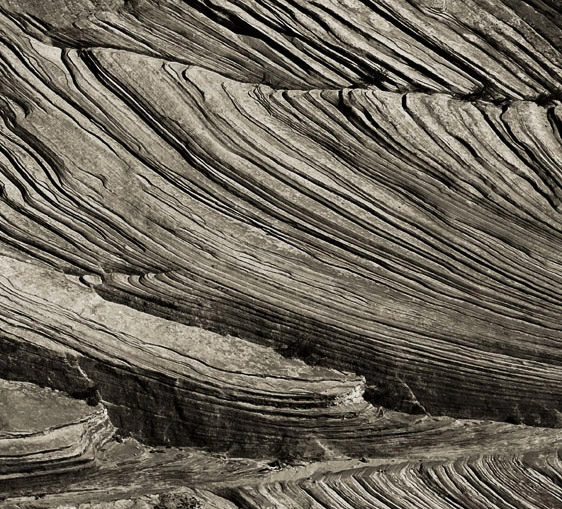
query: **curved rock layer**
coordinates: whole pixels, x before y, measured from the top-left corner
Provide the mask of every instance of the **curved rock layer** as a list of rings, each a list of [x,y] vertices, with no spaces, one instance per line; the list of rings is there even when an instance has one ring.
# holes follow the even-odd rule
[[[281,448],[286,455],[321,457],[325,455],[323,441],[345,450],[348,442],[351,453],[363,447],[349,439],[349,425],[366,435],[384,432],[386,427],[402,427],[407,421],[398,421],[393,425],[362,399],[364,381],[359,377],[321,368],[310,368],[301,361],[290,361],[266,348],[255,346],[245,341],[165,321],[116,304],[106,303],[85,286],[62,275],[5,257],[0,257],[4,273],[0,278],[0,331],[2,335],[0,371],[15,379],[24,379],[65,390],[76,397],[87,397],[94,401],[103,400],[119,428],[149,442],[199,446],[251,456],[276,454]]]
[[[330,0],[303,2],[291,0],[199,0],[187,2],[179,0],[91,0],[85,1],[57,0],[46,5],[30,0],[1,0],[0,5],[19,21],[28,33],[39,34],[53,44],[64,47],[114,47],[208,68],[240,81],[257,83],[262,82],[281,88],[339,88],[351,85],[372,86],[389,90],[419,90],[452,92],[463,95],[484,93],[489,98],[534,98],[559,92],[562,75],[562,18],[556,0],[414,0]]]
[[[469,508],[488,509],[517,507],[551,509],[559,505],[562,492],[560,450],[562,436],[559,430],[532,428],[499,423],[457,422],[445,432],[437,426],[433,434],[420,441],[413,434],[403,433],[408,439],[395,437],[392,445],[388,440],[381,446],[385,458],[353,460],[338,460],[291,466],[277,460],[272,462],[221,458],[193,450],[173,448],[147,448],[132,439],[108,442],[97,453],[96,469],[81,477],[51,479],[49,483],[37,478],[26,486],[8,490],[7,507],[76,507],[82,509],[113,507],[130,508],[248,508],[345,508],[410,509]]]
[[[0,505],[8,507],[150,507],[452,509],[553,509],[562,505],[561,431],[562,425],[562,12],[558,0],[52,0],[0,0]]]
[[[562,465],[558,452],[538,454],[534,453],[520,457],[487,456],[442,462],[405,463],[345,471],[326,475],[318,475],[301,482],[281,482],[242,488],[231,492],[228,497],[240,507],[251,509],[276,508],[297,509],[305,507],[312,509],[345,508],[384,509],[438,509],[442,508],[491,509],[522,507],[530,509],[549,509],[562,506]]]
[[[412,456],[430,446],[442,452],[473,448],[477,453],[488,442],[495,442],[503,434],[514,445],[525,445],[529,438],[528,429],[487,422],[462,422],[447,417],[435,418],[396,413],[373,407],[363,400],[364,380],[359,377],[323,368],[306,366],[302,361],[285,359],[271,350],[233,337],[226,337],[198,328],[185,326],[104,301],[76,278],[7,257],[0,257],[2,264],[0,311],[0,371],[11,378],[54,387],[95,404],[102,401],[120,432],[154,444],[193,445],[237,455],[256,457],[278,457],[284,460],[307,459],[327,459],[351,456],[389,457],[407,452]],[[537,432],[537,440],[546,432]],[[437,436],[441,445],[435,446]]]
[[[561,287],[561,110],[558,102],[543,106],[522,100],[499,106],[485,102],[456,100],[445,94],[395,93],[367,90],[276,91],[266,86],[244,85],[201,69],[116,49],[60,50],[29,37],[5,15],[0,139],[3,195],[0,214],[3,242],[67,271],[83,275],[102,296],[185,323],[274,346],[287,354],[366,376],[370,400],[401,410],[559,426],[561,391],[560,345]]]
[[[67,479],[69,475],[76,475],[96,468],[96,452],[113,434],[115,429],[109,420],[106,410],[100,405],[90,407],[85,402],[74,399],[50,389],[41,388],[29,383],[0,380],[0,461],[0,490],[5,487],[12,488],[23,482],[27,484],[32,476],[47,476],[50,482],[55,481],[57,476]]]

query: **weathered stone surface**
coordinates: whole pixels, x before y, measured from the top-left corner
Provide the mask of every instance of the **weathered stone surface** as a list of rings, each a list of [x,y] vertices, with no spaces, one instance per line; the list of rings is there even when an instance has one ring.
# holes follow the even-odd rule
[[[348,507],[415,508],[422,501],[432,508],[452,507],[483,508],[503,508],[515,503],[530,508],[556,508],[561,495],[559,455],[561,432],[557,430],[493,423],[432,420],[432,433],[416,433],[416,425],[377,441],[384,457],[355,460],[343,459],[290,466],[281,461],[262,461],[222,458],[190,449],[146,447],[131,439],[108,442],[97,454],[97,469],[80,478],[60,478],[14,490],[5,501],[5,507],[78,507],[85,509],[100,507],[174,508],[180,503],[209,508],[262,507]]]
[[[39,34],[50,44],[61,47],[119,47],[131,52],[161,57],[167,60],[198,65],[243,82],[266,83],[279,88],[339,88],[351,85],[397,90],[417,90],[449,92],[463,95],[482,94],[490,98],[529,98],[559,92],[562,75],[562,19],[557,1],[467,0],[332,0],[305,2],[286,1],[170,0],[87,0],[78,1],[58,0],[48,5],[33,1],[2,0],[0,5],[30,33]]]
[[[57,476],[66,479],[70,476],[95,469],[96,452],[115,432],[105,409],[101,405],[89,406],[86,402],[70,398],[62,393],[45,388],[41,388],[29,383],[0,380],[0,407],[3,411],[0,415],[0,490],[25,485],[34,477],[47,477],[49,482],[56,482]]]
[[[559,453],[562,418],[562,210],[562,12],[556,0],[263,0],[53,0],[0,0],[0,378],[4,404],[0,411],[0,469],[3,494],[13,506],[198,507],[552,508],[562,505]]]
[[[82,275],[102,296],[179,321],[271,345],[289,354],[362,374],[373,387],[372,400],[400,410],[420,409],[462,417],[507,419],[556,427],[560,408],[560,232],[559,107],[518,101],[505,106],[455,100],[446,95],[400,94],[362,90],[287,92],[229,81],[213,73],[124,51],[99,49],[64,53],[24,36],[10,20],[5,23],[15,34],[3,52],[7,60],[2,138],[6,171],[2,223],[9,243],[67,271]]]
[[[64,390],[76,397],[96,398],[107,405],[111,417],[120,430],[154,444],[196,445],[237,455],[256,456],[280,454],[304,457],[324,457],[323,441],[345,449],[348,441],[353,451],[363,447],[348,439],[350,422],[355,422],[358,429],[385,430],[376,417],[381,413],[363,400],[364,381],[359,377],[323,368],[308,367],[302,361],[285,359],[271,349],[259,347],[240,339],[223,336],[197,328],[182,325],[142,313],[120,305],[106,302],[75,278],[71,279],[54,271],[0,256],[4,272],[0,280],[1,295],[0,328],[2,334],[0,371],[13,379],[23,379]]]

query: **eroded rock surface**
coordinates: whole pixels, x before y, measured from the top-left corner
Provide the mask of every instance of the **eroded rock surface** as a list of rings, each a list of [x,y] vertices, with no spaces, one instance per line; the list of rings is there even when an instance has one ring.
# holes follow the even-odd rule
[[[71,398],[62,393],[28,383],[0,380],[0,407],[2,411],[0,422],[0,489],[13,488],[26,485],[35,477],[42,477],[41,482],[60,482],[85,471],[93,471],[96,467],[96,453],[112,436],[115,430],[110,421],[105,408],[99,404],[89,406],[86,402]]]
[[[12,506],[218,507],[553,508],[562,505],[559,451],[562,420],[562,223],[560,213],[562,194],[562,12],[556,0],[333,0],[304,1],[198,0],[0,0],[0,374],[3,403],[0,414],[2,494]]]

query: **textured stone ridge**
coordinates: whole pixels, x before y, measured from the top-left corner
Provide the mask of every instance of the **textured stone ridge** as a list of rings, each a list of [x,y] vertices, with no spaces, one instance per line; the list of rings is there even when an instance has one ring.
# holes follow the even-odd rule
[[[28,383],[0,380],[0,407],[2,411],[0,418],[0,488],[15,487],[29,481],[31,477],[47,476],[51,482],[57,476],[67,476],[86,469],[95,469],[96,452],[113,434],[115,429],[109,420],[106,409],[99,405],[89,406],[86,402],[70,398],[62,393]]]
[[[556,0],[0,0],[0,495],[9,507],[227,507],[426,509],[551,509],[562,506],[560,447],[562,413],[562,3]]]
[[[468,509],[492,509],[508,507],[547,508],[559,507],[562,502],[562,490],[560,486],[560,461],[556,452],[544,451],[515,458],[489,455],[476,458],[463,458],[452,461],[408,462],[349,470],[314,476],[307,480],[270,483],[258,486],[250,486],[230,491],[228,497],[240,507],[251,509],[261,509],[267,507],[331,509],[346,507],[367,508],[434,509],[462,507]]]
[[[84,509],[96,507],[173,508],[179,506],[228,509],[276,507],[283,508],[347,508],[418,509],[420,501],[432,509],[459,507],[471,509],[497,509],[520,505],[529,509],[550,509],[558,506],[562,496],[560,477],[562,466],[559,456],[562,435],[559,430],[532,428],[507,424],[450,421],[440,424],[438,419],[423,419],[430,422],[430,433],[416,433],[416,423],[411,423],[407,430],[376,440],[386,457],[355,460],[343,459],[290,466],[283,461],[228,459],[185,448],[148,448],[131,439],[108,442],[97,454],[96,469],[83,476],[51,478],[46,482],[12,488],[5,507],[77,507]]]
[[[0,279],[0,329],[2,336],[0,363],[1,371],[14,379],[23,379],[65,390],[74,396],[96,398],[108,406],[110,415],[121,431],[155,444],[195,445],[239,455],[254,456],[279,454],[280,449],[286,456],[321,457],[325,456],[324,441],[339,449],[349,442],[351,453],[363,447],[347,439],[350,424],[366,430],[384,428],[376,423],[377,411],[361,398],[365,382],[360,377],[322,368],[312,368],[297,360],[287,360],[269,348],[257,347],[245,341],[178,324],[104,301],[76,278],[69,278],[54,271],[5,257],[0,257],[4,272]]]

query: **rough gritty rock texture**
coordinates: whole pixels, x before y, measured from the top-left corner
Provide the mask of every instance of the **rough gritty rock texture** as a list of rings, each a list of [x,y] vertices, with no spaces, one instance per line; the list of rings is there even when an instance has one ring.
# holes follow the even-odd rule
[[[562,133],[562,10],[557,0],[204,0],[0,0],[0,403],[0,493],[8,507],[116,507],[553,508],[562,505],[559,429],[562,425]]]

